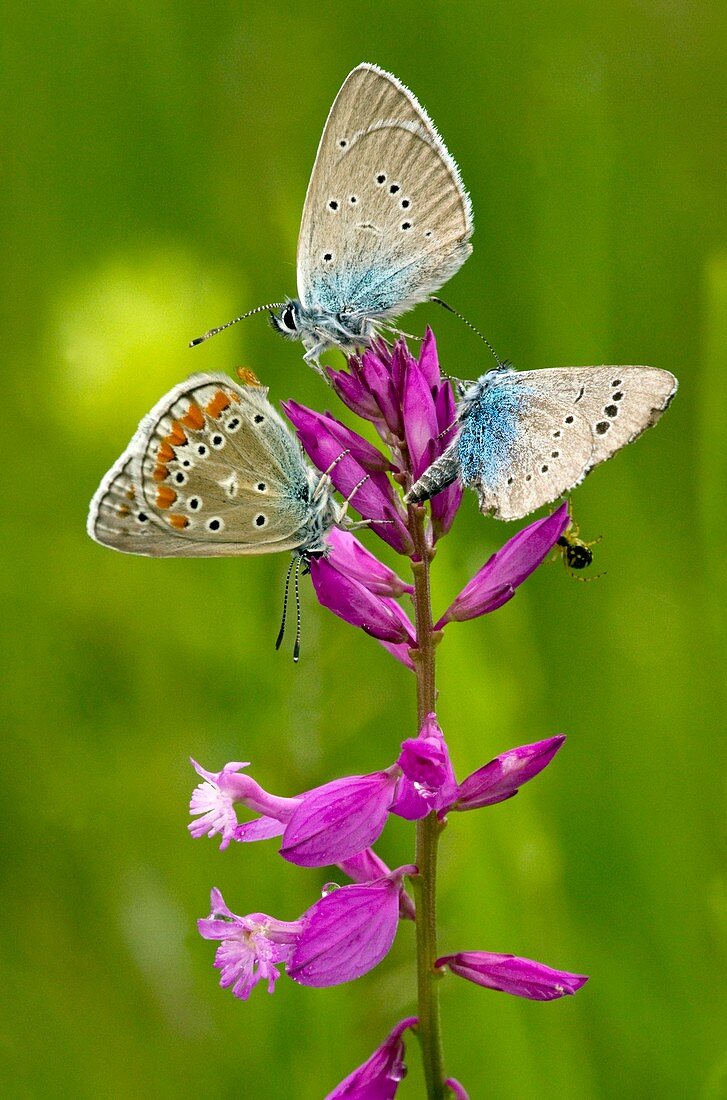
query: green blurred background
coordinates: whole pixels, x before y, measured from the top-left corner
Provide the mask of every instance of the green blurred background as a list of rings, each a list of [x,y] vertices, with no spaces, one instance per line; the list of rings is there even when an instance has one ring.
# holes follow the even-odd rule
[[[192,352],[187,339],[245,309],[295,291],[295,238],[307,179],[328,107],[347,71],[363,59],[378,62],[416,90],[458,160],[475,205],[475,253],[445,292],[517,366],[645,362],[675,371],[682,387],[664,422],[579,488],[574,509],[585,538],[604,535],[593,569],[608,571],[596,584],[574,584],[559,563],[542,568],[498,614],[449,629],[440,653],[441,718],[460,777],[501,750],[564,730],[570,739],[553,766],[513,802],[453,820],[442,845],[441,948],[512,951],[593,976],[578,997],[543,1006],[446,980],[442,990],[447,1066],[477,1098],[725,1097],[727,1069],[720,1004],[727,888],[720,858],[724,560],[726,264],[723,212],[723,7],[693,2],[523,3],[301,5],[81,2],[70,5],[5,5],[2,47],[3,198],[2,333],[7,386],[2,418],[12,511],[3,577],[4,843],[2,1062],[6,1096],[267,1097],[318,1100],[414,1008],[413,929],[405,925],[386,963],[357,983],[318,992],[281,981],[273,998],[259,988],[246,1006],[218,989],[212,947],[194,932],[215,884],[238,913],[261,910],[292,920],[315,899],[328,874],[284,865],[271,843],[219,850],[186,834],[191,754],[214,770],[230,759],[251,759],[257,779],[281,794],[387,764],[413,727],[413,679],[373,641],[324,612],[305,588],[303,661],[274,650],[286,560],[151,561],[118,555],[92,544],[83,531],[89,497],[144,413],[165,390],[194,370],[253,366],[278,401],[289,396],[323,409],[336,399],[258,317]],[[434,605],[440,610],[512,529],[480,518],[471,496],[434,564]],[[489,368],[488,354],[456,319],[425,306],[404,321],[410,332],[435,324],[444,370],[469,377]],[[378,848],[393,866],[412,858],[411,827],[392,822]],[[417,1050],[412,1041],[403,1098],[422,1095]]]

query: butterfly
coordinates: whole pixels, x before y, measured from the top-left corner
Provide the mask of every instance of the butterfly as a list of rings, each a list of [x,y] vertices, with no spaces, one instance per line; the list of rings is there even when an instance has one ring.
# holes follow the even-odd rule
[[[457,434],[440,458],[429,467],[404,497],[407,504],[424,501],[457,480],[477,490],[481,512],[506,520],[516,520],[553,501],[579,484],[592,468],[611,457],[659,419],[677,390],[677,380],[669,371],[641,366],[613,366],[561,368],[519,372],[504,364],[475,381],[458,383]]]
[[[469,241],[473,230],[471,205],[457,168],[430,119],[415,97],[396,77],[370,64],[361,64],[349,74],[338,93],[325,124],[304,203],[297,253],[298,297],[252,311],[269,310],[273,327],[287,339],[302,341],[306,360],[320,372],[319,355],[332,346],[348,351],[368,344],[381,325],[425,300],[458,270],[472,251]],[[195,345],[242,319],[237,318],[191,342]]]
[[[286,602],[291,570],[295,564],[295,581],[312,559],[327,554],[326,536],[334,526],[343,526],[346,509],[331,496],[330,478],[315,471],[305,460],[299,444],[267,398],[268,389],[260,385],[252,372],[242,371],[246,384],[240,386],[223,374],[195,374],[168,392],[141,422],[127,449],[104,477],[91,502],[86,530],[95,541],[122,552],[157,557],[207,557],[293,551],[293,557],[286,582]]]

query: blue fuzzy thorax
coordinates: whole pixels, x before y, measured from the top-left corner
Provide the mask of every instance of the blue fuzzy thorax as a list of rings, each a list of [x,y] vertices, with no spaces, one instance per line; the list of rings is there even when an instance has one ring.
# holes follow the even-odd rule
[[[516,384],[517,373],[510,370],[492,370],[472,384],[465,392],[459,407],[459,418],[462,425],[457,444],[461,478],[465,486],[479,483],[489,486],[495,485],[501,472],[509,467],[512,446],[520,431],[520,423],[528,391],[525,387]]]

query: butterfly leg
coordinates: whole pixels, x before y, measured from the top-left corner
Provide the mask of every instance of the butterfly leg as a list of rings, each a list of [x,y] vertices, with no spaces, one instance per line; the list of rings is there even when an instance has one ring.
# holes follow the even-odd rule
[[[328,345],[326,341],[320,341],[304,353],[303,360],[310,366],[330,385],[330,381],[326,373],[319,360],[320,355],[325,351]]]

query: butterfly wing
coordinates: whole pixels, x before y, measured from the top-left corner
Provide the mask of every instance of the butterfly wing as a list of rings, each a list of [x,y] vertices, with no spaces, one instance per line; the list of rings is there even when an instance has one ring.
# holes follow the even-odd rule
[[[568,368],[508,373],[485,390],[468,414],[457,442],[463,480],[477,489],[482,512],[507,520],[520,519],[544,504],[550,503],[579,483],[594,466],[603,462],[657,421],[676,391],[676,380],[669,372],[636,366]]]
[[[300,547],[305,542],[305,529],[310,513],[310,474],[296,440],[267,399],[267,389],[259,386],[239,386],[225,375],[195,375],[166,394],[141,423],[126,451],[103,479],[91,503],[87,531],[98,542],[129,553],[157,556],[208,556],[258,554]]]
[[[366,63],[351,71],[335,99],[324,129],[305,200],[298,245],[298,291],[303,307],[333,313],[346,312],[373,317],[399,313],[423,300],[454,274],[471,252],[472,215],[470,202],[455,164],[430,119],[410,91],[392,75]]]

